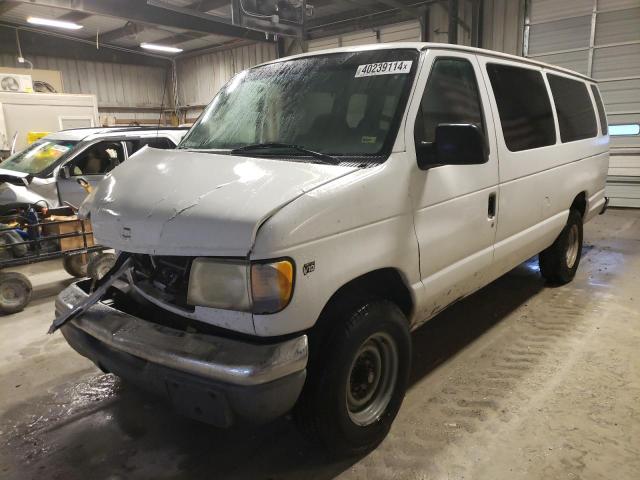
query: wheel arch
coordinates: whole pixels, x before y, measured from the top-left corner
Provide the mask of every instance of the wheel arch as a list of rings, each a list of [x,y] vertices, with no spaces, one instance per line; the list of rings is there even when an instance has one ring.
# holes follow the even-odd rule
[[[357,302],[366,301],[366,299],[383,299],[393,302],[402,312],[409,321],[415,308],[415,300],[409,282],[399,269],[392,267],[385,267],[368,272],[352,279],[339,287],[328,300],[322,310],[315,325],[310,330],[313,338],[323,337],[326,332],[330,328],[338,310],[343,308],[354,307]]]
[[[574,209],[578,211],[583,219],[584,219],[587,209],[587,191],[582,191],[574,197],[570,209]]]

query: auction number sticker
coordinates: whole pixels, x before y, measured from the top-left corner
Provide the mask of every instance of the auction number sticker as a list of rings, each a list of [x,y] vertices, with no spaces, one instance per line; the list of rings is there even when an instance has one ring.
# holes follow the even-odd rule
[[[363,77],[379,75],[396,74],[406,74],[410,72],[412,64],[412,61],[394,61],[390,62],[384,62],[359,65],[356,70],[355,77]]]

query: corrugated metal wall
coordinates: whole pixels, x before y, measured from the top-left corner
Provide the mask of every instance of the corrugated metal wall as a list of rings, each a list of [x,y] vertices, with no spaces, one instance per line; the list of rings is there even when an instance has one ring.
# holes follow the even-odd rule
[[[259,43],[182,59],[177,61],[177,71],[178,87],[177,104],[180,108],[193,107],[201,107],[209,103],[220,88],[237,72],[263,62],[276,58],[276,48],[274,44]]]
[[[511,54],[522,55],[523,28],[524,8],[525,4],[524,0],[484,0],[484,10],[482,43],[482,47]]]
[[[168,69],[141,65],[99,62],[42,56],[30,56],[29,60],[33,62],[35,68],[61,71],[65,93],[95,94],[97,98],[101,124],[112,124],[137,122],[141,124],[153,124],[157,122],[165,85],[165,78],[168,73]],[[15,55],[0,54],[0,66],[16,66]],[[165,105],[171,105],[171,84],[167,82],[164,101]]]
[[[610,124],[640,123],[640,0],[530,0],[526,56],[569,68],[591,76],[598,80]],[[611,156],[607,193],[611,198],[611,205],[640,207],[640,135],[611,138]]]
[[[411,42],[420,41],[420,23],[416,20],[396,24],[379,27],[375,29],[358,31],[353,33],[339,35],[310,40],[307,45],[307,51],[315,51],[344,46],[351,46],[362,45],[381,42],[398,42],[409,41]]]
[[[139,65],[98,62],[41,56],[28,57],[33,63],[35,68],[43,69],[58,70],[62,72],[65,93],[73,93],[96,94],[100,108],[158,108],[161,103],[166,69]],[[0,54],[0,65],[16,67],[15,56],[7,54]]]

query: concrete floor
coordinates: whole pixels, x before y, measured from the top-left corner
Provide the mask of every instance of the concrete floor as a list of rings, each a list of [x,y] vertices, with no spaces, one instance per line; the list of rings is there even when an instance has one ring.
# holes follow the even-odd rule
[[[252,479],[388,479],[640,479],[640,211],[611,210],[587,225],[582,263],[573,284],[548,289],[540,278],[535,262],[530,261],[437,317],[414,334],[415,353],[411,388],[387,440],[365,457],[339,462],[308,446],[286,418],[259,429],[222,431],[181,418],[153,398],[120,384],[113,376],[103,374],[67,346],[60,334],[45,336],[53,311],[53,295],[71,280],[54,264],[30,267],[36,288],[34,301],[25,312],[0,319],[0,478],[113,479],[233,478]]]

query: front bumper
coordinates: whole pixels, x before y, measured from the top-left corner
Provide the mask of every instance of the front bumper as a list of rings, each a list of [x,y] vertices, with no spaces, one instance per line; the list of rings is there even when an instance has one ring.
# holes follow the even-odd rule
[[[132,383],[167,398],[179,412],[187,416],[226,428],[239,421],[264,422],[282,415],[293,407],[305,382],[308,351],[308,344],[306,335],[273,344],[258,344],[199,333],[191,333],[150,322],[123,312],[103,303],[97,303],[81,316],[70,321],[60,329],[69,344],[82,355],[90,359],[102,369],[113,373]],[[76,283],[62,291],[56,300],[56,315],[66,312],[89,295]]]

